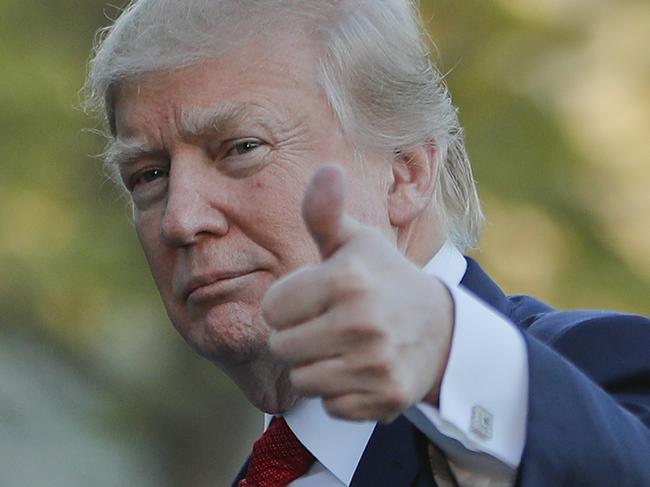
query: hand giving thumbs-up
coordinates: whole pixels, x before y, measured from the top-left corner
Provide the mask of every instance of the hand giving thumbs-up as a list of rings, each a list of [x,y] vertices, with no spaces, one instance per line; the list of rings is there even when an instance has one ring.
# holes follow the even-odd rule
[[[307,188],[303,202],[303,219],[321,254],[322,263],[304,267],[276,282],[268,291],[263,300],[263,310],[266,321],[275,331],[270,340],[271,352],[290,366],[290,378],[294,387],[304,396],[320,396],[329,414],[349,419],[390,421],[412,404],[424,400],[435,404],[449,351],[453,319],[452,301],[445,286],[435,278],[425,274],[405,257],[380,231],[358,222],[345,212],[345,179],[342,170],[335,166],[325,166],[316,172]]]

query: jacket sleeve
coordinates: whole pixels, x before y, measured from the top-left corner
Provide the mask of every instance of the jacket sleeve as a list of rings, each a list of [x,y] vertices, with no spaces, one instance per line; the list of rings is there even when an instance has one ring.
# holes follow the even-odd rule
[[[604,486],[631,487],[650,486],[650,320],[636,316],[584,312],[566,313],[547,313],[532,323],[525,334],[529,360],[529,404],[525,447],[516,485],[523,487],[571,486]]]

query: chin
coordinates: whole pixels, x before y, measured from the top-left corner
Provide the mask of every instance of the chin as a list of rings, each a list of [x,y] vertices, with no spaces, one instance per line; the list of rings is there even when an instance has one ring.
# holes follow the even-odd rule
[[[274,402],[267,401],[260,404],[255,404],[252,400],[251,402],[256,408],[263,412],[267,414],[274,415],[278,415],[283,414],[290,410],[300,399],[299,395],[294,395],[286,396],[281,397],[277,397]]]
[[[183,337],[197,353],[212,362],[232,379],[256,408],[269,414],[280,414],[290,409],[300,398],[290,382],[288,369],[271,355],[268,345],[268,341],[271,331],[264,321],[259,307],[247,306],[240,303],[228,303],[214,307],[200,319],[175,325]]]
[[[268,341],[271,331],[262,318],[259,306],[252,307],[238,303],[226,303],[214,307],[203,316],[177,324],[177,320],[173,320],[176,327],[188,343],[198,354],[215,363],[223,366],[249,362],[259,356],[267,354],[268,346]]]
[[[229,374],[245,395],[251,404],[261,411],[268,414],[282,414],[291,409],[301,398],[290,382],[288,369],[268,356],[260,358],[253,363],[248,364],[247,368],[236,370]]]

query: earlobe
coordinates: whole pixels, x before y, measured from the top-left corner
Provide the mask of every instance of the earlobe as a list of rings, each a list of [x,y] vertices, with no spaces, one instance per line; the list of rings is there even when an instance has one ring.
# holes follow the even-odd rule
[[[393,181],[388,196],[388,206],[390,222],[394,227],[401,228],[407,227],[419,217],[429,205],[433,197],[437,170],[435,144],[422,144],[411,150],[407,151],[396,151],[392,163]]]

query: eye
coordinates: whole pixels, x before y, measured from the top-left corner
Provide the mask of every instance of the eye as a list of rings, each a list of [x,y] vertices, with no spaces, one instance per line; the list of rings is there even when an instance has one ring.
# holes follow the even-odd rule
[[[248,139],[235,142],[230,149],[226,153],[227,156],[240,155],[244,155],[258,148],[262,145],[261,141],[254,139]]]
[[[146,169],[135,174],[130,180],[130,189],[134,190],[137,186],[146,184],[151,183],[160,178],[167,177],[168,171],[164,169],[156,168],[149,168],[151,169]]]

